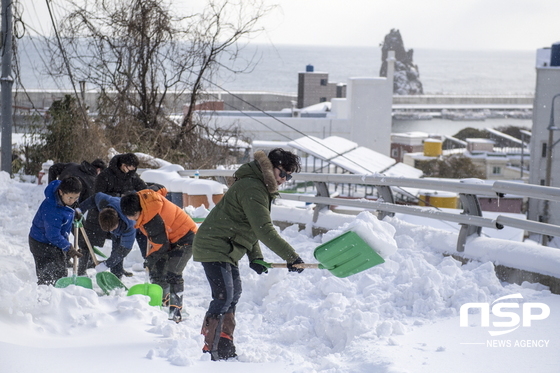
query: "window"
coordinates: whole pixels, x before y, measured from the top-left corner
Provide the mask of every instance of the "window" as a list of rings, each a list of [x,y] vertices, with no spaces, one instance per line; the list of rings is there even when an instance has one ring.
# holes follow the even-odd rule
[[[397,148],[393,148],[391,151],[391,157],[397,159],[399,156],[399,149]]]
[[[327,86],[328,82],[328,79],[321,79],[320,81],[320,85],[323,86]]]
[[[500,175],[501,173],[501,167],[495,166],[493,168],[492,174],[495,175]]]
[[[548,144],[544,143],[542,145],[542,152],[541,157],[545,158],[547,155],[547,145]]]
[[[326,102],[327,100],[327,98],[325,97],[320,97],[319,102]]]

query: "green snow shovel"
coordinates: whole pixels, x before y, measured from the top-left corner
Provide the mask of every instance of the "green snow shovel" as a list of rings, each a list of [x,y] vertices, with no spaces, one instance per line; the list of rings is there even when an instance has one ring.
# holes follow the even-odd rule
[[[128,290],[128,289],[120,280],[117,276],[110,272],[100,272],[96,274],[96,279],[97,285],[101,288],[103,292],[107,295],[114,289],[122,288]],[[85,241],[93,261],[93,262],[96,267],[99,263],[95,254],[94,249],[91,244],[83,226],[80,223],[80,229]]]
[[[106,254],[104,254],[101,250],[100,251],[97,247],[93,246],[93,250],[95,253],[96,254],[100,256],[105,259],[107,259],[108,258]]]
[[[79,286],[90,289],[93,289],[92,281],[89,277],[81,276],[77,276],[78,258],[74,256],[73,261],[73,272],[71,277],[64,277],[57,280],[55,284],[55,288],[64,288],[68,286],[73,285]],[[79,223],[76,219],[74,222],[74,247],[77,248],[78,244]]]
[[[349,231],[333,239],[318,246],[314,251],[314,256],[320,263],[308,263],[295,265],[295,267],[304,268],[311,268],[328,269],[335,277],[343,278],[363,271],[379,264],[384,263],[384,259],[371,248],[359,235],[352,231]],[[269,263],[259,260],[254,260],[258,263],[268,268],[287,268],[287,263]]]
[[[163,288],[159,285],[150,283],[149,270],[146,266],[145,271],[145,283],[132,286],[128,291],[127,296],[138,295],[138,294],[147,296],[150,298],[149,305],[154,306],[162,306],[163,292]],[[150,243],[151,242],[147,241],[146,253],[148,253],[150,247]]]
[[[136,295],[144,295],[150,297],[149,305],[154,306],[162,306],[163,291],[162,286],[155,284],[151,284],[149,281],[149,269],[145,267],[146,279],[145,284],[138,284],[131,287],[128,291],[127,296]]]

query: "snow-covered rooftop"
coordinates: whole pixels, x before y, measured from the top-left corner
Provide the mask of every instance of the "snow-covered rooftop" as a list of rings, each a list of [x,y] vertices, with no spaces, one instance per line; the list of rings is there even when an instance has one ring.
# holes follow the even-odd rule
[[[365,174],[384,173],[391,167],[396,164],[395,160],[387,156],[365,147],[359,147],[356,143],[341,137],[335,136],[331,136],[324,139],[320,139],[316,137],[307,136],[289,142],[288,144],[292,147],[320,159],[327,161],[352,173],[359,174]],[[414,171],[412,167],[403,165],[395,168],[391,171],[391,176],[420,177],[422,173],[418,170]]]

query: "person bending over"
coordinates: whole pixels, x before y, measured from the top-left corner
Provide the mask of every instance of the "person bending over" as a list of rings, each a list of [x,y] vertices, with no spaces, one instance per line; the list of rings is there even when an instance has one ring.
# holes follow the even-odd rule
[[[253,261],[263,257],[258,241],[262,242],[274,252],[287,262],[289,271],[300,273],[304,270],[293,265],[304,263],[293,248],[277,233],[270,216],[271,203],[278,195],[278,187],[292,178],[291,174],[301,169],[299,157],[291,152],[278,148],[271,151],[268,155],[262,151],[255,152],[253,161],[242,165],[235,173],[235,181],[218,204],[213,208],[200,226],[193,244],[193,260],[201,262],[211,289],[212,300],[206,313],[201,331],[205,338],[203,352],[210,352],[212,361],[237,357],[233,339],[236,306],[242,291],[238,262],[246,254],[250,262],[250,267],[259,274],[267,272],[267,268]]]
[[[185,211],[165,198],[167,191],[164,187],[158,190],[147,189],[126,194],[121,199],[120,205],[123,213],[130,219],[136,221],[135,227],[141,230],[148,240],[149,246],[146,253],[144,265],[148,269],[152,283],[159,284],[164,290],[163,297],[164,305],[169,304],[169,319],[179,323],[182,319],[181,312],[184,286],[183,271],[192,255],[192,243],[198,226]]]
[[[108,269],[120,279],[124,273],[123,261],[132,249],[136,236],[135,222],[127,218],[122,212],[120,206],[120,197],[113,197],[104,193],[97,193],[80,204],[80,210],[84,212],[93,213],[98,216],[98,220],[90,222],[91,225],[98,225],[94,230],[101,230],[109,233],[112,243],[112,249],[109,258],[95,267],[97,272],[101,272]]]
[[[79,198],[83,186],[77,177],[68,177],[62,180],[55,180],[48,184],[44,191],[45,197],[34,217],[28,238],[30,250],[34,258],[38,285],[54,285],[58,279],[67,276],[67,258],[78,258],[82,256],[79,248],[75,248],[68,238],[71,231],[74,217],[74,208]]]

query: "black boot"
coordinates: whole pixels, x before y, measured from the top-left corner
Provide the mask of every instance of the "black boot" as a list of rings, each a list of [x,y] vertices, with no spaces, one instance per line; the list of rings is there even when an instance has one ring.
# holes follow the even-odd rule
[[[169,296],[169,320],[172,320],[178,323],[182,321],[181,311],[182,309],[182,296],[174,292],[174,287],[172,284],[171,289]]]
[[[179,307],[174,306],[170,306],[168,319],[176,322],[177,323],[181,322],[182,321],[181,308]]]
[[[237,357],[236,350],[234,345],[233,340],[227,337],[221,336],[218,345],[218,355],[220,360],[226,360],[228,359]],[[224,335],[224,333],[221,334]]]

